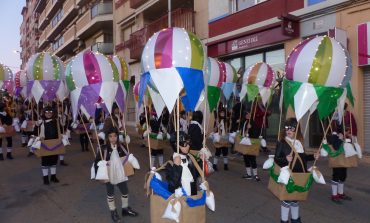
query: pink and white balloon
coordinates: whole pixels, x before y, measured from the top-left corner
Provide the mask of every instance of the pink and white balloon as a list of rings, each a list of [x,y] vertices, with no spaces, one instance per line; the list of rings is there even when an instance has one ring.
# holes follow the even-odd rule
[[[20,95],[24,97],[27,97],[27,86],[28,78],[25,70],[20,70],[22,71],[18,71],[15,75],[15,79],[14,77],[15,83],[15,95],[18,96]]]
[[[66,77],[66,84],[71,93],[72,108],[75,119],[78,111],[83,105],[85,111],[91,116],[94,116],[96,105],[96,103],[104,103],[106,109],[110,114],[113,103],[116,101],[119,107],[123,110],[124,102],[124,96],[122,88],[118,88],[119,74],[116,66],[112,60],[102,54],[93,52],[89,50],[87,50],[76,55],[67,66],[65,75]]]

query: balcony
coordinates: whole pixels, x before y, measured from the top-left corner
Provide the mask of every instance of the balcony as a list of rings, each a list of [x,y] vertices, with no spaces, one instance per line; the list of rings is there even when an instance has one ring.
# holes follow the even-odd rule
[[[94,52],[98,52],[106,55],[110,55],[113,54],[113,43],[108,43],[98,42],[91,46],[91,50]]]
[[[130,0],[130,7],[134,9],[136,9],[145,3],[149,1],[147,0]]]
[[[57,56],[61,57],[61,56],[69,54],[73,54],[73,49],[77,46],[76,35],[76,25],[74,25],[70,27],[69,28],[63,35],[64,42],[62,46],[61,46],[54,52]]]
[[[78,30],[77,35],[78,38],[82,38],[83,39],[88,37],[94,34],[100,30],[112,30],[113,28],[113,3],[111,2],[107,2],[103,3],[99,3],[93,6],[89,11],[85,12],[83,16],[76,22],[76,29]]]
[[[130,59],[140,59],[142,51],[148,39],[156,32],[164,28],[168,28],[168,15],[166,15],[161,17],[155,21],[149,24],[145,25],[145,27],[135,32],[130,35],[130,39],[124,43],[124,48],[129,48],[130,52]],[[189,8],[180,8],[175,10],[171,13],[172,19],[172,27],[179,27],[184,28],[189,31],[194,32],[195,23],[194,18],[194,13],[193,9]],[[116,49],[120,47],[117,44]]]
[[[46,16],[46,10],[42,11],[42,12],[39,17],[39,27],[37,28],[42,29],[47,25],[48,18],[47,20]]]

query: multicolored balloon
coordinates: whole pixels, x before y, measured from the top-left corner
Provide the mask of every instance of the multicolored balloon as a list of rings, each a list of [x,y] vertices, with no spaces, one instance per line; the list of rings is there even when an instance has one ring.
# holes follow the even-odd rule
[[[229,100],[234,90],[236,83],[237,79],[238,79],[236,71],[234,67],[229,64],[224,62],[218,61],[219,66],[221,74],[221,75],[224,79],[221,88],[226,100]]]
[[[317,36],[319,37],[309,38],[301,42],[290,54],[287,60],[286,67],[286,79],[306,83],[316,84],[324,86],[339,87],[345,88],[351,79],[352,71],[352,64],[348,53],[339,42],[332,38],[327,36]]]
[[[121,83],[120,83],[124,88],[125,92],[128,92],[130,85],[130,79],[131,73],[129,65],[123,58],[117,55],[113,55],[112,59],[116,66],[117,67]],[[125,94],[126,96],[128,95],[126,94]]]
[[[221,72],[222,68],[220,67],[221,63],[219,63],[216,59],[209,57],[208,56],[207,76],[208,74],[206,86],[207,84],[207,99],[210,111],[213,112],[213,111],[217,105],[221,95],[221,87],[226,78],[226,76],[225,78],[226,72]]]
[[[10,68],[2,64],[0,64],[0,88],[6,90],[9,94],[13,94],[14,85],[13,74],[13,73]]]
[[[205,52],[202,43],[193,33],[189,32],[182,28],[173,27],[173,28],[164,29],[154,34],[146,44],[142,56],[141,62],[143,73],[141,80],[141,88],[146,88],[148,82],[151,78],[164,101],[169,111],[172,111],[175,103],[181,91],[185,89],[186,96],[181,99],[184,100],[191,110],[193,111],[204,88],[203,72],[205,65]],[[139,102],[140,104],[144,91],[140,89]]]
[[[25,70],[20,70],[22,71],[18,71],[15,75],[15,79],[14,77],[15,83],[15,95],[17,96],[22,95],[23,97],[27,97],[27,90],[26,85],[27,87],[28,78]]]
[[[71,91],[72,109],[74,118],[76,118],[78,110],[83,106],[85,111],[91,116],[94,117],[95,113],[96,103],[103,102],[108,112],[110,113],[114,102],[116,101],[118,106],[123,110],[124,104],[124,95],[122,88],[118,88],[119,76],[118,70],[113,61],[102,54],[93,52],[89,50],[87,50],[76,55],[67,66],[65,74],[67,87]]]
[[[26,68],[28,80],[27,89],[27,95],[36,98],[34,99],[38,102],[42,97],[44,101],[54,100],[57,96],[65,94],[65,88],[62,83],[64,79],[64,64],[58,57],[47,52],[42,52],[31,56],[27,64]]]

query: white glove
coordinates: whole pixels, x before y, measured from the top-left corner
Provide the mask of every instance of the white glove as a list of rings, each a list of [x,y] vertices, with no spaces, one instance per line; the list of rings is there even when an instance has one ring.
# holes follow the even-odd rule
[[[99,138],[103,140],[105,140],[105,133],[104,132],[100,132],[98,135]]]
[[[320,156],[325,157],[327,157],[328,156],[328,152],[323,148],[321,148],[320,151]]]
[[[124,139],[123,135],[120,134],[119,137],[119,142],[124,143]]]
[[[0,133],[5,133],[6,132],[4,127],[0,126]]]
[[[246,137],[243,137],[243,138],[240,142],[241,145],[252,145],[250,138]]]
[[[200,189],[204,191],[207,191],[208,189],[205,184],[205,182],[202,182],[200,185]]]
[[[138,161],[134,155],[132,154],[130,154],[128,158],[128,162],[132,165],[134,169],[140,169],[140,166]]]
[[[263,169],[269,169],[273,166],[274,160],[274,155],[269,155],[269,158],[265,161],[263,165]]]
[[[175,191],[175,197],[178,197],[176,198],[183,196],[184,195],[182,191],[182,188],[177,188]]]
[[[262,138],[260,141],[261,148],[262,147],[266,147],[267,145],[267,144],[266,140]]]
[[[280,174],[278,179],[278,183],[282,183],[286,185],[287,185],[290,177],[289,166],[286,166],[280,169]]]
[[[159,140],[163,140],[163,133],[161,132],[159,132],[157,136],[158,141]]]

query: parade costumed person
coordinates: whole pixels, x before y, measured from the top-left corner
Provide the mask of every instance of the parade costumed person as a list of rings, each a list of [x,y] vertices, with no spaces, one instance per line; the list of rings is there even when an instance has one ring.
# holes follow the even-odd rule
[[[278,142],[275,153],[275,163],[282,168],[288,166],[289,166],[292,172],[307,172],[307,161],[311,161],[319,158],[319,154],[317,153],[314,155],[307,155],[304,150],[302,143],[303,139],[299,127],[297,130],[297,122],[295,118],[289,118],[285,123],[285,132],[280,142]],[[298,201],[285,200],[281,202],[281,222],[289,222],[289,210],[291,213],[291,223],[300,223],[301,221],[299,210],[299,205]],[[295,163],[291,161],[298,159]]]
[[[228,125],[228,121],[226,119],[225,110],[223,109],[221,110],[220,110],[218,115],[219,115],[218,119],[215,123],[215,132],[217,132],[220,136],[221,138],[226,137],[227,133],[228,135],[227,129]],[[227,147],[220,147],[218,148],[214,148],[216,149],[215,156],[213,162],[213,166],[214,170],[218,170],[217,166],[218,162],[219,157],[220,158],[222,152],[224,164],[224,170],[229,170],[228,167],[228,152],[229,148]]]
[[[332,173],[332,194],[331,199],[334,203],[341,204],[341,200],[352,200],[352,198],[344,194],[344,184],[346,180],[347,176],[347,168],[345,167],[334,167]],[[332,132],[332,134],[328,139],[328,143],[332,145],[332,148],[336,151],[340,150],[343,145],[345,142],[350,143],[352,142],[352,136],[350,130],[350,126],[346,127],[344,135],[341,131],[343,128],[340,126],[338,126],[337,131]],[[352,144],[348,144],[346,145],[352,146]]]
[[[204,131],[202,126],[203,118],[203,113],[200,111],[195,111],[193,114],[192,119],[189,126],[188,133],[190,140],[190,146],[191,150],[195,150],[198,151],[202,149],[203,147],[203,131]]]
[[[129,155],[125,152],[125,148],[119,143],[118,138],[119,133],[117,128],[112,127],[105,132],[106,141],[106,145],[102,146],[102,153],[104,158],[108,163],[109,177],[109,181],[105,183],[106,185],[108,206],[111,212],[111,217],[114,222],[119,222],[120,218],[116,209],[114,198],[114,186],[116,185],[119,189],[122,195],[121,197],[122,205],[122,216],[129,216],[134,217],[138,215],[135,211],[130,208],[128,204],[128,189],[127,184],[128,178],[125,173],[123,166],[122,159],[124,156]],[[97,156],[95,162],[96,165],[101,159],[101,156]]]
[[[260,179],[257,172],[257,168],[256,157],[255,155],[251,155],[243,154],[244,163],[246,168],[246,174],[243,175],[243,178],[246,179],[252,179],[254,178],[257,182],[261,180]],[[251,132],[251,127],[250,120],[251,116],[249,112],[248,112],[244,114],[243,120],[240,126],[242,135],[249,135],[249,132]],[[253,170],[253,174],[252,172]]]
[[[174,151],[173,157],[173,161],[174,165],[167,164],[166,169],[166,179],[169,185],[168,189],[172,193],[174,193],[176,189],[183,188],[188,196],[197,194],[197,179],[199,175],[190,157],[189,151],[190,151],[189,137],[185,132],[180,131],[179,136],[179,143],[180,149],[178,154],[177,151],[177,142],[176,131],[171,137],[170,142],[172,147]]]
[[[186,111],[181,111],[180,114],[180,131],[183,131],[184,133],[188,133],[188,124]]]
[[[161,129],[161,124],[159,120],[155,111],[152,111],[152,112],[149,123],[150,127],[152,133],[157,134],[160,132],[162,132]],[[151,153],[152,167],[156,167],[155,166],[156,157],[158,157],[158,166],[162,166],[163,164],[164,159],[163,152],[164,152],[162,148],[154,150],[151,150]]]
[[[263,104],[261,99],[258,99],[258,101],[253,109],[254,113],[252,115],[253,119],[251,131],[251,137],[254,138],[258,138],[261,134],[264,139],[266,138],[266,130],[268,127],[268,116],[272,115],[271,114],[271,111],[266,110],[265,106]],[[261,146],[262,150],[265,152],[269,152],[266,146]]]
[[[33,135],[38,135],[41,140],[59,139],[58,130],[59,127],[55,112],[53,108],[48,106],[44,109],[44,113],[41,121],[40,119],[37,124],[37,128],[35,128],[35,134]],[[56,176],[56,167],[58,160],[58,155],[52,155],[48,156],[41,156],[41,166],[43,177],[43,181],[45,185],[49,185],[49,169],[51,176],[50,181],[56,183],[60,183]]]
[[[4,125],[8,126],[12,126],[13,122],[13,119],[9,113],[6,108],[6,104],[2,102],[0,102],[0,117],[1,125],[4,126]],[[7,153],[6,157],[11,160],[13,159],[12,152],[12,136],[7,136],[5,138],[7,142]],[[2,144],[3,138],[0,138],[0,160],[4,160]]]

